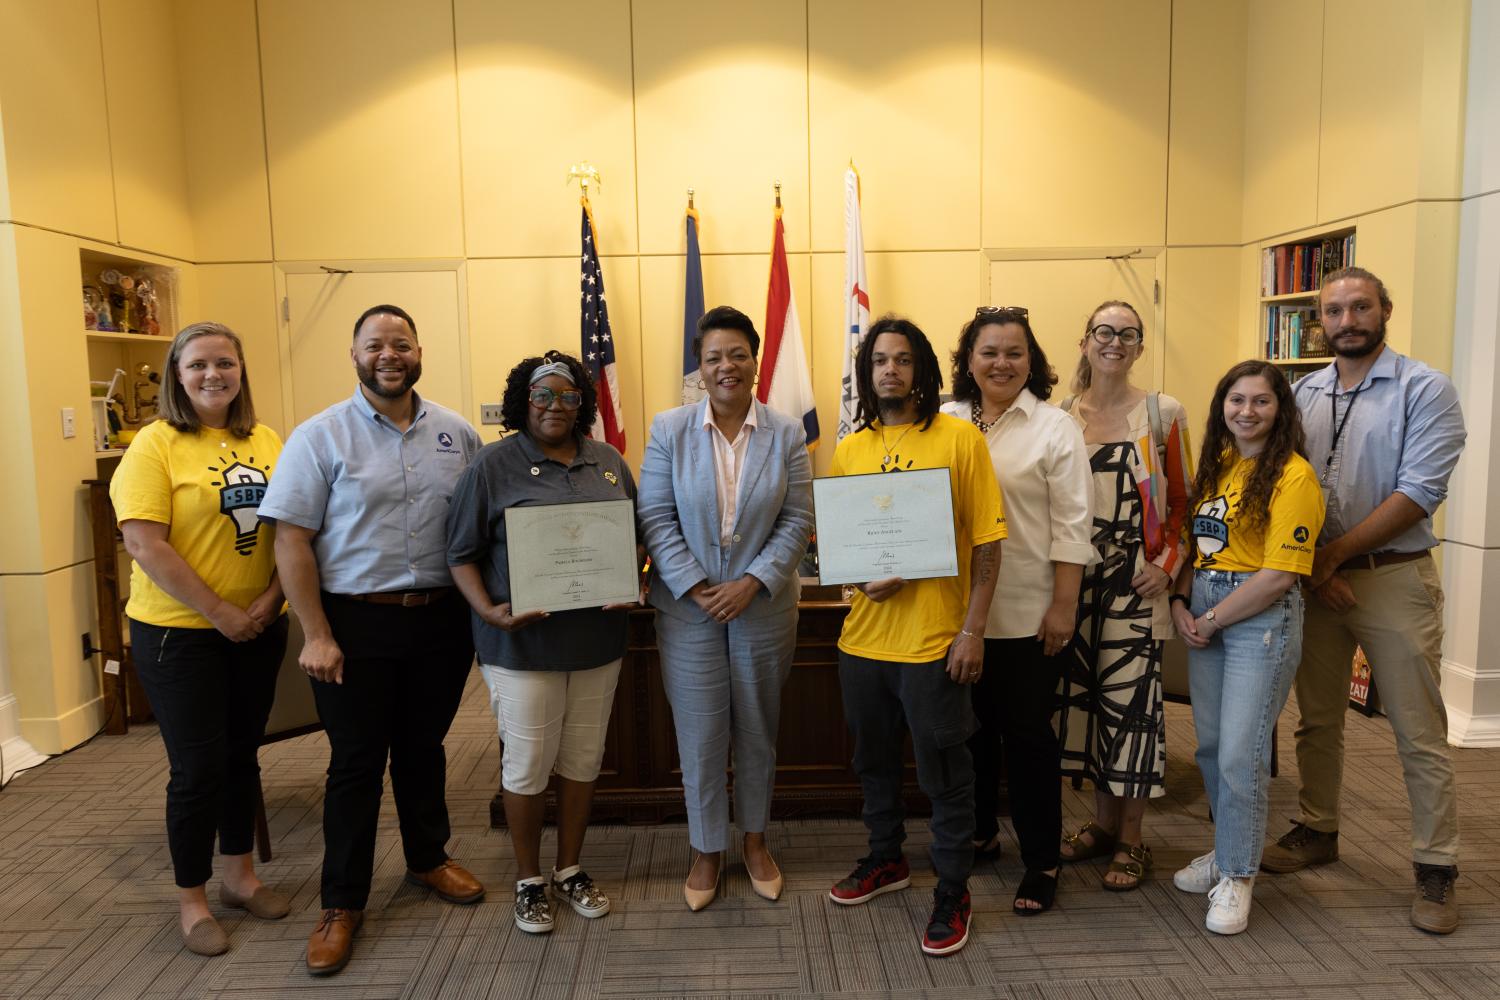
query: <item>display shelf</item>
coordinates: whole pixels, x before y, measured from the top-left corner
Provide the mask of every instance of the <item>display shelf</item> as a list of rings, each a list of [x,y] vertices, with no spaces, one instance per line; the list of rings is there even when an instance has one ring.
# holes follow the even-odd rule
[[[1319,295],[1319,291],[1302,291],[1261,297],[1260,302],[1265,303],[1273,303],[1303,301],[1316,300]]]
[[[1267,359],[1271,364],[1280,367],[1288,367],[1292,368],[1316,366],[1320,367],[1325,365],[1333,360],[1332,356],[1320,356],[1318,357],[1284,358],[1277,358]]]
[[[126,448],[112,448],[104,450],[97,450],[94,452],[96,459],[101,459],[112,458],[122,456],[125,452]]]
[[[124,333],[89,330],[85,330],[85,336],[91,342],[109,343],[152,344],[164,346],[170,344],[170,338],[140,333]]]

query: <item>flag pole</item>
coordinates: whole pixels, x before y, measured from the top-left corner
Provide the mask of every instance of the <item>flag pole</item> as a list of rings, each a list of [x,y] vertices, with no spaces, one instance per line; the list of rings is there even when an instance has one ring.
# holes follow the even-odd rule
[[[775,204],[775,208],[778,215],[782,212],[781,192],[782,184],[779,180],[774,182]]]

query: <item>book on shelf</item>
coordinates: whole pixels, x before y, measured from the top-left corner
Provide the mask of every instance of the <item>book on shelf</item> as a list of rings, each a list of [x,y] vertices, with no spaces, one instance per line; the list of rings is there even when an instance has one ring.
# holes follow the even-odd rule
[[[1316,292],[1327,274],[1354,263],[1355,233],[1277,245],[1263,249],[1261,275],[1262,297]]]
[[[1265,310],[1264,349],[1266,358],[1272,360],[1320,359],[1331,356],[1315,306],[1290,304],[1268,306]]]

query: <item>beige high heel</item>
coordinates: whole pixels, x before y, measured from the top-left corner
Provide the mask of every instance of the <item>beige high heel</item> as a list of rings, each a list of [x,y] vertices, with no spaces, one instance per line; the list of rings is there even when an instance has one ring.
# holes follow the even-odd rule
[[[772,858],[771,863],[778,868],[773,878],[765,880],[758,879],[747,869],[752,887],[755,893],[763,898],[772,901],[778,900],[783,890],[784,880],[781,871]]]
[[[690,911],[697,912],[707,907],[717,896],[721,887],[723,872],[723,859],[722,854],[714,885],[710,889],[704,890],[691,888],[685,881],[683,887],[683,893],[685,901]]]

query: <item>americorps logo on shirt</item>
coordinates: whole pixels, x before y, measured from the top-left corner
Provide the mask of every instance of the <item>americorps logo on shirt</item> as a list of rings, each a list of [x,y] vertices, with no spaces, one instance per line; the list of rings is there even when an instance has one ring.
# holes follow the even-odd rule
[[[454,441],[452,435],[447,432],[438,432],[437,439],[439,447],[436,449],[438,453],[455,454],[459,454],[459,451],[453,447]]]

